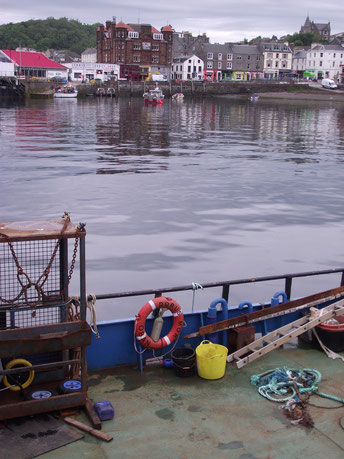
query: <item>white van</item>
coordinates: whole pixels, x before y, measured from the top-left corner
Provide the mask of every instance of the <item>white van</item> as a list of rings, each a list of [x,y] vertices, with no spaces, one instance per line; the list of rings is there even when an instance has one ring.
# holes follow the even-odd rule
[[[331,89],[336,89],[337,87],[337,86],[334,81],[335,80],[329,79],[323,79],[321,83],[321,84],[324,88]]]

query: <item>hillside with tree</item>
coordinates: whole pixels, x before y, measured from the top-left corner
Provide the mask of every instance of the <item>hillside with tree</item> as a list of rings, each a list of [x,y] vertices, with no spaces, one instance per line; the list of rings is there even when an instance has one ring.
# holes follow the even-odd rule
[[[32,48],[38,51],[44,51],[48,49],[67,49],[75,52],[79,54],[89,47],[96,47],[96,31],[99,23],[90,25],[81,23],[76,20],[70,20],[66,18],[55,19],[50,17],[45,20],[31,20],[23,22],[0,25],[0,49],[15,49],[18,47]]]

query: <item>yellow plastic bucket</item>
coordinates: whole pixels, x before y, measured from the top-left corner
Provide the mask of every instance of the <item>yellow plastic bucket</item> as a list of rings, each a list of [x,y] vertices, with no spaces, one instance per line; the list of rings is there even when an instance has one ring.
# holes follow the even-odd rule
[[[228,350],[225,346],[213,343],[207,340],[203,340],[200,344],[196,349],[196,355],[197,367],[198,375],[203,378],[208,380],[219,379],[223,377],[225,373],[226,365],[226,359]]]

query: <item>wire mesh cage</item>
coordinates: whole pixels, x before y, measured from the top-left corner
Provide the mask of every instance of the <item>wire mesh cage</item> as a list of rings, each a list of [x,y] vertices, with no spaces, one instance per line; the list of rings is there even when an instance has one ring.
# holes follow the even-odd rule
[[[8,328],[29,327],[63,322],[66,318],[66,303],[68,296],[68,285],[73,271],[78,245],[79,234],[69,221],[63,219],[62,221],[7,223],[0,224],[0,329]],[[71,267],[68,266],[69,239],[74,237],[74,248],[71,260]]]

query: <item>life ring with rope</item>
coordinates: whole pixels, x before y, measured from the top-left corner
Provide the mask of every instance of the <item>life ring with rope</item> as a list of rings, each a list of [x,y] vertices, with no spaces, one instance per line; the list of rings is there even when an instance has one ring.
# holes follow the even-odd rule
[[[179,304],[171,298],[165,297],[159,297],[149,301],[144,305],[136,316],[135,325],[135,337],[143,347],[150,349],[160,349],[169,345],[178,337],[182,329],[184,322],[183,313]],[[145,328],[145,323],[148,316],[155,310],[161,308],[170,310],[173,316],[173,324],[169,333],[165,336],[161,338],[156,342],[149,336],[147,334]]]

